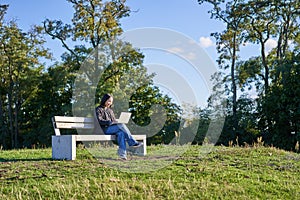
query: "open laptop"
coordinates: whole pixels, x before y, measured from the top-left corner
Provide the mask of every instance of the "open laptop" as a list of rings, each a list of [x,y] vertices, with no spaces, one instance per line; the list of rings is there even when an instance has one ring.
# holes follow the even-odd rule
[[[121,112],[119,119],[115,119],[117,120],[117,123],[124,123],[124,124],[128,123],[131,116],[131,113],[129,112]]]

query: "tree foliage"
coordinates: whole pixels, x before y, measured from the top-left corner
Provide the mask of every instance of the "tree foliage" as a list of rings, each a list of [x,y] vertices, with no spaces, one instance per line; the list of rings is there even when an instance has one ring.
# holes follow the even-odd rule
[[[120,25],[120,19],[129,16],[130,10],[126,5],[126,0],[120,0],[104,1],[100,0],[67,0],[73,5],[74,13],[71,24],[65,24],[59,20],[45,20],[44,25],[45,31],[54,39],[58,39],[66,49],[67,51],[63,56],[64,65],[69,72],[69,80],[71,80],[68,90],[73,92],[72,100],[73,112],[79,113],[85,115],[91,115],[88,110],[85,111],[81,108],[94,108],[99,103],[101,98],[104,93],[112,93],[115,98],[115,110],[119,111],[126,109],[132,112],[134,121],[138,124],[147,124],[150,116],[154,114],[152,109],[155,104],[164,106],[168,116],[168,120],[174,120],[180,110],[168,97],[162,95],[157,88],[154,87],[152,81],[153,75],[148,75],[146,69],[143,65],[143,60],[144,56],[136,49],[126,42],[124,42],[118,38],[123,32]],[[87,101],[87,99],[95,99],[94,102]],[[144,129],[143,132],[150,132]],[[73,43],[82,45],[72,45]],[[140,101],[144,105],[141,107]],[[94,94],[94,89],[90,88],[96,88]],[[77,88],[80,84],[80,89]],[[74,96],[74,91],[77,92]],[[162,131],[158,128],[157,131]],[[163,138],[159,140],[162,142]]]
[[[229,74],[232,78],[236,76],[237,89],[233,83],[228,89],[232,91],[238,90],[244,93],[246,88],[250,90],[256,85],[256,98],[254,103],[251,97],[245,98],[242,94],[236,102],[234,94],[228,104],[228,110],[232,109],[233,113],[229,112],[220,140],[224,144],[228,143],[229,134],[232,129],[236,127],[236,119],[238,122],[238,139],[235,141],[244,141],[251,142],[251,140],[246,139],[248,134],[254,141],[256,137],[262,135],[268,144],[291,150],[299,139],[298,121],[299,97],[299,74],[297,71],[299,60],[299,17],[300,3],[297,1],[279,1],[275,0],[261,1],[238,1],[236,0],[227,2],[221,1],[205,1],[199,0],[200,4],[207,2],[213,5],[213,8],[210,12],[213,17],[224,22],[226,26],[225,31],[213,34],[217,40],[217,49],[219,53],[219,65],[223,68],[224,62],[220,62],[225,58],[229,60],[239,59],[236,62],[235,68],[231,67]],[[228,52],[233,52],[238,49],[236,46],[227,45],[225,35],[232,41],[236,38],[240,39],[237,44],[248,45],[257,45],[260,49],[257,54],[245,60],[240,60],[234,53],[228,54]],[[269,41],[276,41],[276,45],[271,50],[267,51],[267,46]],[[235,27],[229,23],[239,18],[240,25]],[[251,105],[251,109],[247,111],[248,105]],[[238,35],[226,34],[226,33],[235,33]],[[227,47],[227,51],[222,50]],[[233,114],[236,110],[236,116]]]
[[[125,0],[66,0],[73,6],[74,14],[69,25],[60,20],[47,19],[42,23],[43,27],[36,26],[27,32],[20,29],[14,20],[4,20],[9,5],[0,5],[0,131],[0,145],[5,149],[22,147],[49,146],[53,132],[51,117],[55,115],[74,115],[74,105],[80,105],[78,109],[94,108],[104,93],[112,93],[115,98],[115,109],[118,111],[126,109],[132,113],[132,119],[140,128],[132,127],[140,133],[147,134],[150,143],[168,143],[185,144],[192,135],[194,144],[202,144],[210,141],[206,134],[208,129],[214,119],[212,118],[214,101],[227,94],[226,102],[222,102],[222,106],[226,105],[226,118],[223,130],[217,144],[227,145],[232,142],[240,145],[253,143],[257,138],[262,136],[266,144],[292,151],[300,140],[300,74],[300,23],[299,1],[287,1],[269,0],[265,1],[239,0],[226,1],[220,0],[211,1],[205,0],[198,0],[199,4],[208,3],[213,6],[210,12],[212,18],[224,23],[226,29],[211,34],[216,38],[216,45],[219,56],[217,62],[222,70],[211,78],[215,79],[214,93],[208,98],[208,108],[194,108],[191,116],[184,118],[181,107],[172,102],[170,98],[162,94],[152,83],[153,74],[149,74],[143,65],[144,55],[130,44],[118,39],[122,32],[120,20],[129,16],[131,12]],[[44,47],[44,33],[61,42],[66,51],[62,55],[62,62],[57,62],[51,66],[46,66],[41,60],[50,58],[49,50]],[[245,45],[257,46],[258,52],[243,60],[240,56]],[[275,44],[270,51],[267,47],[271,40]],[[248,92],[255,86],[255,94]],[[225,91],[220,91],[221,85],[225,85]],[[92,103],[84,99],[93,98]],[[79,89],[77,83],[83,83]],[[183,121],[185,126],[181,126]]]
[[[222,32],[218,32],[210,34],[216,38],[217,51],[219,55],[217,62],[221,69],[229,69],[230,71],[229,76],[226,76],[223,81],[226,84],[230,84],[230,90],[232,97],[232,127],[231,134],[230,138],[235,138],[238,133],[237,102],[237,80],[236,71],[240,48],[244,40],[245,20],[243,15],[242,10],[241,0],[236,0],[225,3],[221,0],[215,1],[204,1],[200,0],[202,1],[197,1],[201,4],[207,2],[213,5],[213,9],[210,11],[211,17],[221,21],[226,25],[226,29]]]
[[[1,82],[0,88],[1,88],[0,98],[1,114],[1,129],[2,143],[5,148],[14,148],[22,146],[22,142],[27,133],[25,128],[29,119],[26,117],[27,113],[23,106],[35,98],[34,94],[38,89],[37,85],[39,84],[42,72],[44,68],[43,64],[40,61],[41,58],[49,58],[48,50],[43,47],[44,40],[41,36],[42,29],[36,26],[34,29],[28,32],[24,32],[18,28],[17,24],[13,20],[6,23],[1,22],[0,33],[0,52],[1,56],[0,60]]]

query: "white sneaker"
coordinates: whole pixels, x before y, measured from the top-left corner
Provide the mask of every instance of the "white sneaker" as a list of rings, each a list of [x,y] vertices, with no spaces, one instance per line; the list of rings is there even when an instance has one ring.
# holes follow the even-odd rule
[[[131,147],[137,148],[143,146],[143,143],[141,142],[139,142],[135,144]]]
[[[125,156],[119,156],[121,160],[127,160],[127,157]]]

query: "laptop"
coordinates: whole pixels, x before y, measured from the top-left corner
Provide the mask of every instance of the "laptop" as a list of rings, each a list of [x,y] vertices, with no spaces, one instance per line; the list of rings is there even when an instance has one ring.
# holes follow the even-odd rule
[[[117,120],[117,123],[122,123],[127,124],[128,123],[131,116],[131,113],[129,112],[121,112],[119,119],[115,119]]]

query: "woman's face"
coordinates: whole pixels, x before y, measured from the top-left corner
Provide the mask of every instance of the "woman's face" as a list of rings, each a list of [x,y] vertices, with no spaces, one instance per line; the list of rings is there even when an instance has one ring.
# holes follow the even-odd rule
[[[110,107],[113,103],[113,99],[111,96],[105,103],[105,107]]]

